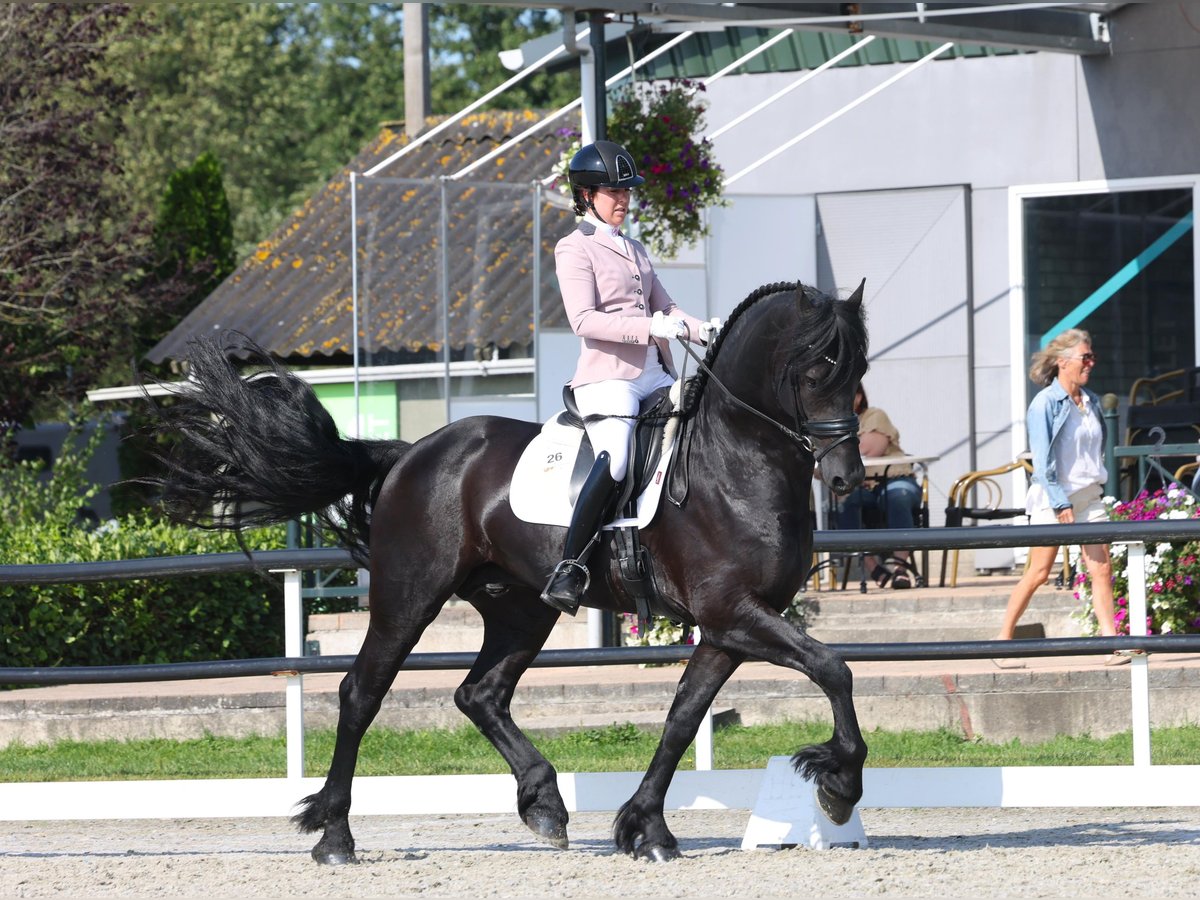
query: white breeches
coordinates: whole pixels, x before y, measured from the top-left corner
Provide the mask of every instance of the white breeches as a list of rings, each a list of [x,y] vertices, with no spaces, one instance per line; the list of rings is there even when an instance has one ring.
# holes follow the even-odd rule
[[[610,380],[579,386],[574,391],[577,407],[582,415],[603,414],[611,417],[584,424],[597,458],[604,450],[610,454],[610,476],[618,482],[625,477],[629,461],[631,437],[636,422],[631,418],[610,418],[614,416],[637,416],[641,401],[656,390],[673,385],[673,378],[659,365],[646,367],[636,381]]]

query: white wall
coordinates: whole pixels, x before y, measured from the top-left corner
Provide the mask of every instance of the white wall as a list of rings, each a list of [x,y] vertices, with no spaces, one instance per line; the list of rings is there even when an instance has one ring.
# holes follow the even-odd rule
[[[1008,187],[1200,172],[1200,107],[1192,96],[1200,75],[1200,4],[1127,4],[1112,18],[1113,54],[1105,58],[1046,53],[933,61],[733,184],[728,195],[734,210],[753,205],[752,227],[718,210],[709,249],[710,282],[716,284],[761,242],[771,246],[807,225],[814,196],[962,184],[968,186],[971,316],[963,328],[940,329],[936,339],[874,363],[872,398],[925,396],[931,385],[929,375],[950,358],[970,358],[975,416],[975,464],[984,469],[1010,460],[1024,446],[1020,428],[1014,429],[1012,385],[1026,365],[1024,350],[1011,336]],[[902,64],[833,68],[716,140],[717,157],[727,174],[737,172],[898,72]],[[708,87],[708,121],[713,131],[799,76],[798,72],[728,77]],[[903,296],[905,318],[913,323],[932,322],[944,311],[945,299],[913,293]],[[895,342],[897,324],[891,314],[874,308],[871,321],[873,353]],[[862,220],[860,226],[863,275],[867,275],[884,239],[873,221]],[[867,279],[868,308],[881,286]]]

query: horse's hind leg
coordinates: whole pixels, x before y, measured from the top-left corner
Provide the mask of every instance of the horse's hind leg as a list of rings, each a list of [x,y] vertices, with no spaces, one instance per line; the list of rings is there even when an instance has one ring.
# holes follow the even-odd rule
[[[868,752],[858,724],[852,696],[853,676],[848,666],[834,651],[796,628],[766,606],[754,606],[738,618],[734,627],[721,631],[713,629],[705,633],[713,642],[746,655],[798,670],[808,676],[830,699],[834,721],[833,734],[828,742],[799,749],[791,758],[798,774],[815,782],[817,800],[828,817],[838,825],[848,821],[862,795],[862,771]]]
[[[744,658],[714,647],[703,638],[697,645],[680,681],[655,754],[636,792],[621,808],[614,822],[613,837],[618,848],[636,857],[666,862],[679,856],[678,843],[666,824],[664,813],[665,797],[672,778],[685,751],[694,739],[701,722],[720,689]]]
[[[390,592],[391,608],[395,608],[394,598],[400,594],[396,585],[380,577],[373,577],[371,587],[371,619],[363,645],[339,688],[340,707],[335,748],[325,784],[319,792],[303,799],[293,821],[303,833],[323,830],[323,836],[311,852],[317,863],[336,865],[355,862],[355,843],[348,824],[352,781],[362,738],[378,711],[403,662],[445,601],[445,596],[414,605],[410,615],[385,615],[380,612],[388,601],[383,597]]]
[[[456,705],[494,746],[509,765],[517,781],[519,814],[523,822],[542,839],[560,849],[566,849],[568,813],[558,788],[556,770],[533,745],[510,716],[510,703],[517,683],[544,644],[559,616],[558,612],[542,603],[535,592],[512,590],[497,598],[482,596],[471,600],[484,618],[485,629],[483,645],[474,665],[455,694]]]

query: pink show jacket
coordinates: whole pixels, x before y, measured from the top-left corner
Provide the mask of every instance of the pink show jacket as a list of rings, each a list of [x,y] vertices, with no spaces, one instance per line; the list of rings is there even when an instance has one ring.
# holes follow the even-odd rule
[[[623,238],[632,256],[621,253],[609,235],[599,232],[591,222],[584,220],[575,231],[560,240],[555,249],[556,273],[571,329],[581,338],[581,352],[571,387],[608,380],[634,380],[645,370],[652,314],[658,311],[683,319],[689,326],[692,343],[700,343],[700,326],[705,323],[678,308],[658,278],[642,244],[628,237]],[[677,377],[668,340],[654,338],[670,375]]]

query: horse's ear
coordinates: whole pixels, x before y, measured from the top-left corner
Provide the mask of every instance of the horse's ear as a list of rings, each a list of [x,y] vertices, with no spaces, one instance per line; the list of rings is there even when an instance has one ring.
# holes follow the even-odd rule
[[[860,283],[860,284],[847,300],[846,302],[855,308],[860,307],[862,302],[865,283],[865,276]]]
[[[813,302],[813,298],[809,291],[809,288],[802,283],[797,282],[796,289],[796,298],[798,303],[802,306],[811,307]]]

